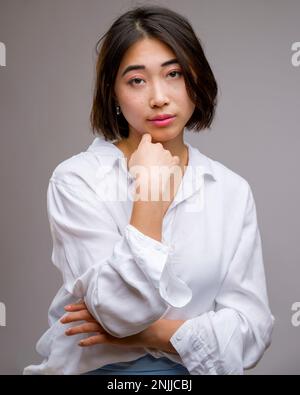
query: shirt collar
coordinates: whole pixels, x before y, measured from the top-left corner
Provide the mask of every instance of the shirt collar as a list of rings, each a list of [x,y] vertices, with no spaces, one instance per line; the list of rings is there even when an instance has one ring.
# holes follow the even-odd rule
[[[213,166],[212,159],[201,153],[198,148],[194,147],[185,140],[184,139],[184,143],[188,146],[189,150],[189,165],[193,168],[197,168],[199,165],[202,169],[203,174],[206,175],[210,176],[214,181],[217,181],[217,176],[215,170]]]
[[[124,159],[121,161],[123,167],[126,162],[123,152],[117,147],[111,141],[107,141],[101,136],[97,136],[87,150],[89,152],[97,152],[101,153],[101,161],[107,169],[113,168],[116,163],[117,159]],[[189,166],[193,168],[201,167],[204,175],[208,175],[215,181],[217,181],[217,176],[214,168],[213,167],[212,160],[205,155],[201,153],[198,149],[190,144],[184,139],[184,144],[188,146],[189,152]],[[129,172],[128,174],[129,178],[133,178]]]
[[[203,206],[203,185],[210,180],[217,181],[216,175],[212,160],[203,154],[184,139],[184,142],[188,148],[189,152],[189,164],[186,169],[176,194],[168,210],[169,211],[176,207],[179,203],[184,201],[191,202],[190,210],[201,210]],[[111,142],[99,136],[95,138],[91,145],[88,147],[87,151],[100,153],[101,157],[101,166],[97,175],[98,179],[106,178],[106,177],[114,167],[118,161],[121,168],[130,184],[134,181],[134,177],[128,170],[127,165],[127,161],[122,151]],[[194,199],[199,199],[199,196],[202,197],[198,202]],[[209,179],[205,179],[207,175]]]

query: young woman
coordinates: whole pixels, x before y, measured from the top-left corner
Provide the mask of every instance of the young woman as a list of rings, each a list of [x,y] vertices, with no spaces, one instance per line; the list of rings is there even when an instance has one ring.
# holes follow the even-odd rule
[[[47,198],[49,221],[53,239],[52,262],[60,269],[64,281],[49,310],[50,328],[37,343],[37,350],[44,358],[42,364],[25,368],[24,374],[241,374],[246,369],[255,366],[270,343],[274,319],[268,304],[260,234],[258,227],[254,197],[247,181],[220,163],[206,156],[186,141],[184,133],[189,129],[199,131],[211,126],[216,106],[217,84],[199,41],[188,21],[182,16],[167,8],[146,6],[134,8],[118,18],[105,35],[98,57],[96,85],[91,120],[93,131],[98,134],[87,150],[66,160],[57,166],[50,179]]]

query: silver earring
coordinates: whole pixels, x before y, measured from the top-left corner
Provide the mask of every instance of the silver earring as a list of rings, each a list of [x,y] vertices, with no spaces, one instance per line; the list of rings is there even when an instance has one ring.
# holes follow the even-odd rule
[[[116,106],[116,111],[117,115],[120,115],[121,111],[120,110],[120,106]]]

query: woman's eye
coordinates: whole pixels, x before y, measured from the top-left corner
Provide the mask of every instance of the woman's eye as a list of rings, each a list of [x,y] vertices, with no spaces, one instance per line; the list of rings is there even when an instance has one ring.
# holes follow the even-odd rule
[[[129,86],[130,85],[143,85],[140,83],[139,82],[144,80],[140,78],[134,78],[128,81]],[[169,76],[170,74],[173,78],[172,79],[174,79],[175,76],[176,78],[176,75],[181,76],[183,73],[179,71],[173,71],[168,74]]]
[[[129,79],[128,84],[133,85],[142,85],[140,84],[134,84],[135,81],[142,81],[142,79],[138,78],[134,78],[130,80]]]
[[[182,72],[178,71],[173,71],[169,73],[169,75],[173,74],[173,76],[175,72],[176,73],[180,76],[182,75]]]

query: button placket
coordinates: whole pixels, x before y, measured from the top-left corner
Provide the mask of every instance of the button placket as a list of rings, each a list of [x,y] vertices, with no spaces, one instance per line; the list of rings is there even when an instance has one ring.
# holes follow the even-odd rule
[[[177,216],[178,205],[176,205],[176,207],[167,213],[167,215],[164,219],[163,224],[162,241],[169,246],[170,250],[170,254],[173,254],[175,251],[175,245],[173,242],[174,225],[176,214]],[[173,214],[169,220],[165,222],[165,219],[168,219],[171,214]],[[175,210],[174,214],[172,212]]]

